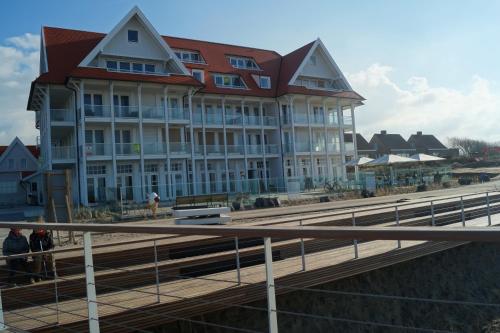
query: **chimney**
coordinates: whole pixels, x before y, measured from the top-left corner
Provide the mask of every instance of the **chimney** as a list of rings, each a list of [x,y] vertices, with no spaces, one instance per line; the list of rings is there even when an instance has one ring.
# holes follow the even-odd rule
[[[382,135],[386,135],[387,133],[387,131],[385,130],[381,130],[380,134]]]
[[[417,131],[417,136],[421,136],[422,135],[422,131]]]

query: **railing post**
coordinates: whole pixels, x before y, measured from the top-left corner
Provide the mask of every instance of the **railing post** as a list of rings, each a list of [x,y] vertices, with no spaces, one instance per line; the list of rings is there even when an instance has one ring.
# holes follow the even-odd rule
[[[154,249],[154,253],[155,271],[155,278],[157,297],[157,303],[160,303],[160,292],[159,279],[158,260],[157,248],[156,244],[156,240],[153,241]]]
[[[434,206],[433,201],[431,201],[431,212],[432,226],[435,226],[435,221]]]
[[[239,242],[238,237],[235,237],[235,246],[236,260],[237,278],[238,285],[241,285],[241,274],[240,267],[241,269],[240,263],[239,246]]]
[[[268,315],[269,329],[269,333],[278,333],[277,316],[276,307],[275,288],[273,274],[272,264],[273,260],[272,256],[271,237],[265,237],[264,240],[265,268],[266,266],[266,284],[268,307]]]
[[[54,283],[55,295],[56,313],[56,321],[58,325],[59,323],[59,297],[58,293],[57,274],[56,263],[55,256],[53,256],[53,265]]]
[[[396,224],[399,228],[400,225],[400,220],[398,206],[395,206],[395,210]],[[401,248],[401,240],[397,240],[397,248]]]
[[[358,242],[355,238],[353,241],[354,249],[354,258],[357,259],[358,257]],[[352,224],[354,228],[356,225],[355,217],[355,213],[353,210],[352,215]]]
[[[2,332],[7,329],[7,326],[5,322],[3,308],[3,303],[1,293],[1,288],[0,291],[0,331],[2,331]]]
[[[465,227],[465,218],[464,207],[463,196],[460,197],[461,211],[461,216],[462,226]]]
[[[486,198],[487,208],[488,222],[488,226],[491,226],[491,219],[490,202],[489,194],[490,193],[486,192]]]
[[[302,266],[302,270],[304,271],[306,270],[305,253],[304,241],[302,237],[300,240],[301,246],[301,254]],[[299,221],[299,222],[300,227],[301,226],[303,225],[302,220]]]
[[[87,300],[89,331],[91,333],[100,333],[98,311],[97,299],[96,294],[95,281],[93,261],[92,250],[92,244],[91,233],[87,231],[83,233],[84,245],[85,271],[86,282]]]

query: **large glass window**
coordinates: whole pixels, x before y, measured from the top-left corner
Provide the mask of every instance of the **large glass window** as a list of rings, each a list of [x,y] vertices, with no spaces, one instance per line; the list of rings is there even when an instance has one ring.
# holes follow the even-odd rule
[[[231,75],[216,74],[214,77],[215,82],[216,86],[222,87],[237,88],[246,88],[246,86],[243,81],[239,76]]]
[[[260,88],[265,89],[269,89],[271,88],[270,77],[266,76],[260,76],[260,81],[259,79],[260,84]]]
[[[121,62],[119,63],[120,67],[120,71],[126,71],[126,72],[130,71],[130,63],[128,62]]]
[[[251,69],[258,70],[259,68],[254,59],[250,58],[233,56],[230,56],[229,59],[230,64],[235,68],[244,69]]]
[[[181,61],[191,63],[205,63],[203,58],[200,53],[196,51],[186,50],[176,50],[174,53]]]
[[[142,74],[143,70],[143,64],[141,63],[133,63],[132,66],[133,72],[141,72]]]
[[[113,61],[109,60],[107,61],[106,62],[106,66],[108,70],[115,71],[118,69],[117,62],[118,61]]]
[[[145,72],[148,73],[155,73],[155,65],[153,64],[145,64]]]

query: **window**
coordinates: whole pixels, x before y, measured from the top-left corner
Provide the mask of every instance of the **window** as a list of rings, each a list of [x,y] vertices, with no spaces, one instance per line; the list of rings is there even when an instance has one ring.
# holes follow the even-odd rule
[[[15,169],[14,168],[14,159],[8,159],[8,168],[11,170]]]
[[[128,30],[128,41],[130,42],[137,43],[138,41],[138,31],[136,30]]]
[[[106,174],[106,166],[104,165],[88,165],[87,168],[87,174],[90,175],[102,175]]]
[[[110,60],[106,61],[106,66],[108,70],[112,71],[116,71],[118,69],[117,62],[118,61],[113,61]]]
[[[131,164],[128,164],[124,165],[117,165],[117,173],[120,174],[131,174],[132,172],[132,166]]]
[[[202,70],[193,69],[192,72],[192,76],[199,81],[203,83],[204,83],[204,71]]]
[[[32,184],[31,182],[31,192],[37,192],[37,182],[33,182]]]
[[[155,70],[155,65],[153,64],[145,64],[145,72],[148,73],[153,73],[157,72]]]
[[[268,76],[260,76],[259,82],[260,86],[260,88],[265,89],[270,89],[271,87],[270,77]]]
[[[144,166],[145,172],[151,173],[158,172],[158,165],[154,164],[147,164]]]
[[[238,76],[233,75],[215,74],[214,79],[216,86],[220,87],[231,88],[244,89],[247,87],[246,86],[242,79]]]
[[[242,57],[230,56],[229,59],[230,64],[235,68],[243,69],[258,70],[260,69],[254,60],[250,58]]]
[[[25,170],[26,168],[27,170],[27,160],[26,158],[22,158],[21,161],[21,169]]]
[[[317,62],[316,60],[316,56],[315,55],[311,55],[310,59],[310,63],[315,66]]]
[[[130,63],[128,62],[120,62],[119,64],[120,68],[120,72],[121,71],[129,72],[130,70]]]
[[[141,63],[133,63],[132,66],[133,72],[140,72],[142,73],[144,71],[143,66],[143,64]]]
[[[204,64],[205,62],[203,58],[200,53],[196,51],[184,50],[177,50],[173,53],[183,62],[194,63],[202,63]]]

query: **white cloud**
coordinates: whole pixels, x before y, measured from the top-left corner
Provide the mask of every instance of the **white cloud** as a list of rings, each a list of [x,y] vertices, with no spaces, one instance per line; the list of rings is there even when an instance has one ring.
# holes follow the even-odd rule
[[[7,39],[7,43],[12,45],[15,47],[28,50],[38,50],[40,45],[40,36],[29,33],[25,33],[24,35],[20,36],[11,37]]]
[[[35,118],[34,112],[25,110],[27,103],[29,94],[30,84],[38,75],[39,54],[39,45],[40,41],[39,36],[27,33],[25,35],[8,38],[4,43],[0,43],[0,144],[5,145],[10,143],[16,135],[26,144],[33,144],[39,133],[35,126],[34,118]]]
[[[425,77],[412,77],[407,80],[406,85],[397,84],[390,77],[393,68],[378,64],[374,64],[366,69],[354,74],[348,75],[349,80],[355,90],[366,98],[365,106],[359,108],[356,114],[356,121],[358,129],[369,140],[372,134],[384,129],[391,133],[400,133],[406,138],[413,133],[420,130],[425,133],[434,134],[445,143],[447,137],[458,136],[464,136],[492,141],[500,141],[500,132],[496,126],[500,121],[500,93],[494,83],[477,76],[470,79],[468,91],[461,91],[446,87],[433,86]]]

